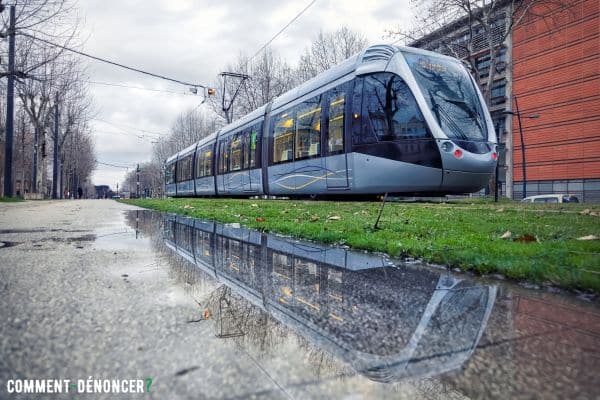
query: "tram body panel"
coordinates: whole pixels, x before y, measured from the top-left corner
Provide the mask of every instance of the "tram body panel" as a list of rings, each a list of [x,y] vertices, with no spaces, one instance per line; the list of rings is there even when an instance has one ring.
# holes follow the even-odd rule
[[[188,181],[180,182],[177,183],[177,195],[180,196],[192,196],[195,194],[194,189],[194,183],[193,179]]]
[[[442,180],[442,170],[439,168],[435,168],[358,153],[352,153],[354,168],[352,172],[353,193],[410,193],[422,191],[425,192],[435,192],[439,190]]]
[[[195,196],[211,196],[215,195],[214,180],[214,176],[206,176],[195,179],[195,183],[196,187],[195,188]]]
[[[165,195],[168,196],[172,197],[176,197],[177,193],[176,191],[176,187],[177,185],[175,183],[165,184]]]

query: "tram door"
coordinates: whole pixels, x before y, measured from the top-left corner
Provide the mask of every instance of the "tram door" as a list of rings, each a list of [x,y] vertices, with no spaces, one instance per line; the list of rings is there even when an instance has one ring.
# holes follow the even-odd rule
[[[343,189],[349,186],[348,180],[347,161],[346,155],[344,150],[345,146],[345,137],[344,133],[345,119],[346,89],[345,84],[329,91],[327,96],[328,106],[328,111],[325,122],[326,126],[326,136],[325,144],[327,155],[325,159],[326,177],[327,189]]]
[[[219,193],[227,193],[225,186],[225,175],[228,171],[229,163],[229,149],[226,142],[227,139],[218,142],[218,150],[219,148],[218,157],[218,165],[217,184]]]

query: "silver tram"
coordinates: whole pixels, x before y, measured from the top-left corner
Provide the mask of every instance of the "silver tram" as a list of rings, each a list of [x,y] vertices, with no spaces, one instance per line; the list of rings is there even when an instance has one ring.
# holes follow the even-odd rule
[[[324,196],[365,195],[387,193],[431,195],[474,192],[486,186],[497,162],[496,137],[491,118],[475,82],[461,62],[453,58],[419,49],[386,45],[374,45],[352,57],[169,158],[165,166],[165,192],[167,196]]]

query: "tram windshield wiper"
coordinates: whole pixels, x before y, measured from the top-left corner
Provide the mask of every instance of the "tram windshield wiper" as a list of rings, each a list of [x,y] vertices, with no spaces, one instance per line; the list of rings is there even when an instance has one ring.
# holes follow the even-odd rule
[[[462,110],[466,112],[469,117],[474,121],[475,121],[479,128],[483,130],[483,127],[480,120],[480,116],[474,111],[466,101],[460,99],[448,98],[439,95],[439,98],[449,103],[453,104],[457,106]]]

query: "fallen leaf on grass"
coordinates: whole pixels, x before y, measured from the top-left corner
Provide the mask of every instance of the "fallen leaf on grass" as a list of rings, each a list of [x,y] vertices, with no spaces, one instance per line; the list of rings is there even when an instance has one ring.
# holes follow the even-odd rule
[[[594,216],[598,216],[600,215],[596,212],[590,212],[590,214],[588,215]]]
[[[583,236],[576,239],[582,241],[594,240],[598,240],[600,238],[594,235],[586,235],[588,236]]]
[[[591,210],[589,209],[585,209],[579,213],[582,215],[587,215],[591,213]]]
[[[337,215],[335,215],[328,217],[327,220],[335,221],[336,220],[341,220],[341,217]]]
[[[495,211],[499,213],[504,211],[504,208],[500,208]]]
[[[252,202],[251,207],[258,207],[258,204],[254,203],[253,204]]]
[[[192,209],[195,207],[190,206],[192,205],[186,204],[182,207],[185,209]]]
[[[315,222],[319,220],[320,219],[319,216],[315,215],[314,215],[312,216],[311,216],[310,220],[311,222]]]
[[[501,239],[509,239],[512,235],[511,231],[506,231],[501,237]]]
[[[264,217],[256,217],[256,222],[264,222],[266,221]]]
[[[525,243],[530,242],[534,242],[536,241],[536,237],[530,234],[525,234],[523,235],[518,237],[512,240],[518,242],[523,242]]]

